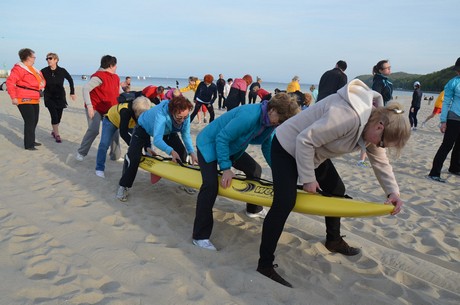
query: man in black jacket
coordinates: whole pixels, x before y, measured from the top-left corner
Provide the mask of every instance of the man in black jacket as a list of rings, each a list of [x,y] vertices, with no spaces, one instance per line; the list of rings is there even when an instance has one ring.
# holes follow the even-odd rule
[[[344,72],[347,68],[346,62],[340,59],[336,64],[335,68],[331,70],[325,72],[320,79],[318,93],[317,102],[326,97],[337,92],[337,90],[347,84],[347,76]]]
[[[411,105],[409,113],[409,120],[413,131],[417,130],[417,122],[418,124],[417,115],[419,110],[421,106],[422,94],[420,82],[416,81],[415,83],[414,81],[414,92],[413,92]]]
[[[218,109],[221,110],[223,105],[222,102],[224,99],[224,95],[223,95],[226,82],[224,78],[223,74],[219,74],[219,78],[216,82],[217,89],[218,95]]]

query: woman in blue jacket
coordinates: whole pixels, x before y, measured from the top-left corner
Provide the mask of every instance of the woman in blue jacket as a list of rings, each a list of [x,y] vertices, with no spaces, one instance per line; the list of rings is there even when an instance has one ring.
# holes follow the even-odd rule
[[[190,119],[189,114],[193,106],[189,100],[182,96],[174,97],[170,100],[165,100],[149,110],[144,112],[139,116],[137,124],[134,128],[127,154],[124,161],[123,174],[119,182],[119,186],[116,197],[122,201],[126,201],[128,188],[132,187],[133,183],[135,179],[142,154],[142,150],[145,145],[149,145],[151,135],[153,138],[153,144],[162,151],[171,156],[174,163],[178,160],[185,162],[188,154],[190,155],[193,163],[197,164],[198,160],[194,151],[193,145],[190,133]],[[183,144],[178,134],[179,132],[184,142]]]
[[[193,244],[206,249],[217,250],[209,239],[212,231],[213,223],[212,211],[218,192],[218,166],[223,172],[220,183],[223,188],[230,187],[234,174],[230,167],[243,171],[248,178],[260,178],[262,171],[261,166],[245,151],[249,144],[256,144],[261,145],[262,151],[267,163],[271,164],[270,152],[271,142],[276,127],[283,122],[300,111],[299,107],[295,99],[283,93],[275,96],[269,101],[264,101],[259,104],[250,104],[238,107],[222,115],[207,126],[197,135],[197,155],[203,182],[200,189],[197,200],[196,214],[193,231]],[[250,218],[265,217],[266,213],[262,207],[247,203],[246,213]]]

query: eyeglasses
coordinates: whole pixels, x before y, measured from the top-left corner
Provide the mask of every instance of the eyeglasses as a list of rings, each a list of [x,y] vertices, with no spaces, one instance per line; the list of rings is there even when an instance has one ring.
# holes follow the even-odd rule
[[[379,141],[378,147],[383,148],[385,148],[384,141],[384,130],[386,129],[382,129],[382,133],[380,143]]]
[[[52,60],[54,58],[50,57],[48,57],[46,58],[47,62],[48,60]]]
[[[182,121],[186,120],[189,116],[190,115],[184,116],[179,116],[173,115],[174,119],[177,121]]]

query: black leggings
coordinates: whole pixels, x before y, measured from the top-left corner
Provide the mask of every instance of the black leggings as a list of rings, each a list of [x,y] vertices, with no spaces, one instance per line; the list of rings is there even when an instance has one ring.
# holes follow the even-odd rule
[[[190,117],[190,122],[192,122],[194,118],[197,114],[203,105],[208,109],[210,115],[210,119],[209,122],[211,122],[214,120],[215,116],[214,110],[212,104],[205,104],[197,101],[195,104],[195,107]]]
[[[209,239],[213,226],[213,216],[212,211],[218,192],[218,166],[217,161],[214,161],[207,163],[204,159],[200,151],[197,151],[202,179],[202,184],[197,199],[196,214],[194,222],[193,235],[193,239]],[[244,154],[233,163],[233,167],[244,172],[247,178],[261,178],[262,168],[248,153],[242,153]],[[256,213],[261,211],[264,207],[248,203],[246,205],[246,211],[250,213]]]
[[[411,107],[409,114],[409,119],[411,127],[417,127],[418,124],[417,115],[420,108],[415,107]],[[414,110],[412,113],[412,109]]]
[[[126,156],[125,157],[123,168],[123,173],[119,183],[120,186],[131,188],[136,177],[142,153],[142,148],[150,146],[150,135],[140,125],[136,125],[133,132]],[[163,140],[177,152],[181,158],[181,162],[185,162],[187,157],[187,152],[178,134],[175,133],[163,136]]]
[[[39,117],[39,104],[19,104],[18,108],[24,121],[24,148],[27,149],[35,147],[35,133],[36,127],[38,123]]]
[[[448,169],[451,172],[460,172],[460,121],[452,120],[448,119],[446,123],[447,125],[446,131],[445,131],[442,143],[437,152],[434,158],[431,170],[429,175],[432,176],[440,177],[444,161],[445,161],[450,151],[452,150],[450,161],[450,165]]]
[[[296,202],[298,173],[296,161],[280,144],[275,136],[272,142],[271,152],[272,164],[272,170],[274,193],[273,203],[264,221],[260,249],[259,268],[265,268],[272,267],[275,258],[274,253],[286,221]],[[328,193],[338,196],[345,196],[345,188],[343,183],[332,162],[328,159],[321,164],[315,171],[316,178],[322,190]],[[329,241],[340,239],[340,217],[325,217],[326,229],[326,239]]]
[[[50,114],[51,119],[51,123],[52,125],[56,125],[60,123],[61,121],[62,116],[64,108],[48,107],[47,107]]]

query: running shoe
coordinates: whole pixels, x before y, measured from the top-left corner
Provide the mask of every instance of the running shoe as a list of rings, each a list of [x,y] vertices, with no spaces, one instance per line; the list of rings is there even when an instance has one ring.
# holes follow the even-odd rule
[[[208,239],[203,239],[199,240],[193,239],[192,241],[194,245],[195,245],[204,249],[215,251],[217,250],[210,240]]]

